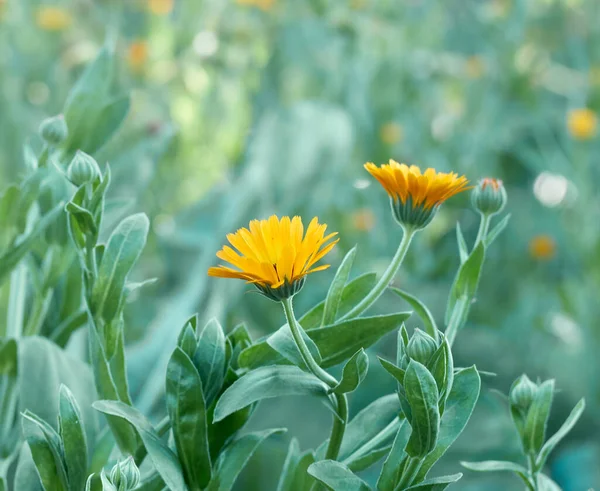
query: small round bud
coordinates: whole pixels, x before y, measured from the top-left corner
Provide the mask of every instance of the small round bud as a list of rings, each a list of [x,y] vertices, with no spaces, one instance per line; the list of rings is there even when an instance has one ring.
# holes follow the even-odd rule
[[[74,185],[79,186],[93,181],[102,174],[97,163],[90,155],[78,150],[69,165],[67,171],[67,177]]]
[[[124,460],[118,462],[112,469],[110,475],[110,481],[118,491],[129,491],[135,488],[139,484],[140,478],[140,472],[131,455]]]
[[[516,406],[526,411],[528,410],[535,397],[537,390],[537,385],[530,380],[526,375],[522,375],[513,386],[509,396],[511,405]]]
[[[493,215],[499,213],[505,207],[507,200],[507,196],[506,191],[501,180],[490,178],[483,178],[473,190],[471,196],[472,204],[475,209],[484,215]]]
[[[424,365],[427,364],[438,347],[435,340],[425,332],[419,329],[415,329],[414,333],[409,342],[407,348],[407,353],[410,358]]]
[[[63,115],[58,115],[53,117],[45,119],[40,125],[39,129],[39,133],[45,142],[52,146],[56,146],[62,143],[68,137],[68,129],[65,121]]]

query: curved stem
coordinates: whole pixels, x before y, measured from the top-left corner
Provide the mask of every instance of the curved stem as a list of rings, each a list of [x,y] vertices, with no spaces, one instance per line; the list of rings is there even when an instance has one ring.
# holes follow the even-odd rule
[[[404,235],[394,256],[390,264],[377,283],[366,297],[365,297],[354,307],[347,313],[338,320],[340,321],[353,318],[358,316],[370,307],[382,294],[395,276],[405,257],[411,242],[417,230],[415,229],[404,228]]]
[[[410,457],[404,470],[401,477],[400,481],[395,489],[403,490],[410,486],[414,480],[420,468],[421,464],[420,458]]]
[[[489,227],[491,220],[491,214],[481,214],[480,224],[477,237],[475,243],[475,247],[482,241],[487,237]]]
[[[303,360],[312,373],[331,388],[338,385],[338,381],[318,365],[307,346],[302,336],[302,329],[295,317],[293,309],[292,297],[281,301],[283,306],[286,318],[296,344],[301,354]],[[327,459],[336,460],[338,456],[348,419],[348,406],[346,394],[334,394],[337,414],[334,416],[331,434],[325,458]]]

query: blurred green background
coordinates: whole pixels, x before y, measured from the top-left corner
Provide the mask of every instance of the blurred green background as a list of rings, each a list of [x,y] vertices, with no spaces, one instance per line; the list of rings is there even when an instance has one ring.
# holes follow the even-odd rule
[[[489,252],[476,305],[455,346],[459,366],[473,364],[499,375],[486,378],[478,408],[466,431],[440,465],[451,473],[459,470],[458,460],[515,459],[519,446],[505,404],[492,388],[506,393],[512,380],[525,371],[532,378],[556,378],[559,389],[549,429],[556,430],[580,396],[586,396],[589,409],[551,463],[552,477],[567,491],[585,490],[600,485],[600,370],[597,354],[600,347],[600,184],[598,117],[600,110],[600,2],[594,0],[113,0],[0,0],[0,188],[18,179],[24,170],[23,145],[42,146],[36,134],[40,120],[61,112],[68,91],[107,37],[116,41],[118,64],[115,90],[131,94],[131,108],[123,128],[95,155],[100,163],[110,162],[114,174],[110,206],[115,218],[134,211],[146,211],[152,222],[151,239],[135,275],[159,278],[127,308],[130,371],[136,406],[148,414],[161,414],[165,366],[181,324],[195,310],[205,319],[216,316],[228,327],[244,320],[257,338],[282,324],[280,307],[248,292],[242,283],[210,279],[205,274],[228,232],[271,213],[319,217],[342,237],[330,261],[336,267],[345,251],[359,243],[356,273],[384,270],[402,235],[390,215],[386,195],[361,167],[366,160],[382,163],[390,159],[466,174],[473,181],[486,176],[502,178],[509,194],[510,225]],[[441,322],[448,289],[459,262],[454,231],[456,220],[472,241],[479,222],[465,195],[446,203],[432,224],[415,241],[396,283],[424,299]],[[252,427],[287,426],[306,448],[317,445],[329,433],[329,413],[311,400],[286,399],[264,403],[253,418]],[[394,384],[377,363],[374,354],[391,355],[395,350],[392,336],[370,352],[373,361],[367,382],[350,399],[354,413],[374,398],[394,390]],[[273,489],[289,436],[262,450],[245,473],[246,482],[261,483],[259,489]],[[518,487],[513,477],[466,474],[459,489],[505,490]],[[296,305],[300,313],[324,297],[333,272],[311,276]],[[390,294],[378,303],[377,310],[408,309]]]

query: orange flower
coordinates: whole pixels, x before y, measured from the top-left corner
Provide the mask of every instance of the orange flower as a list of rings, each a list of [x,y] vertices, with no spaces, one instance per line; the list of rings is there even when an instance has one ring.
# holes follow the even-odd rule
[[[146,41],[140,40],[131,43],[128,48],[127,59],[129,65],[134,71],[138,71],[142,69],[147,59],[148,55],[148,47]]]

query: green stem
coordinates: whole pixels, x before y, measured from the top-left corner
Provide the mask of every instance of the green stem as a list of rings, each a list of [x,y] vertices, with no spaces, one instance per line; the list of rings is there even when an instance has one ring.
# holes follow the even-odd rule
[[[538,487],[537,482],[538,482],[537,477],[538,472],[536,468],[535,460],[535,456],[529,453],[527,457],[529,470],[529,475],[531,483],[530,486],[532,491],[537,491]]]
[[[465,319],[465,315],[468,309],[469,297],[464,296],[459,298],[455,304],[452,314],[445,332],[446,337],[451,348],[458,332],[462,325]]]
[[[338,384],[337,380],[318,365],[314,359],[303,338],[302,333],[302,329],[295,317],[293,309],[292,297],[281,301],[283,306],[286,318],[296,344],[299,350],[303,360],[312,373],[331,388]],[[348,408],[347,399],[345,394],[334,394],[337,415],[334,416],[332,429],[326,454],[326,459],[336,460],[338,456],[345,430],[348,418]]]
[[[406,465],[401,478],[396,489],[401,491],[410,486],[413,482],[420,468],[421,464],[420,458],[410,457]]]
[[[370,307],[383,293],[393,279],[402,263],[412,240],[417,230],[413,229],[405,228],[403,237],[395,254],[390,264],[377,283],[366,297],[365,297],[354,307],[347,313],[338,320],[340,321],[353,318],[358,316]]]
[[[475,247],[482,241],[487,237],[488,232],[491,220],[491,214],[481,214],[480,224],[477,237],[475,243]]]

